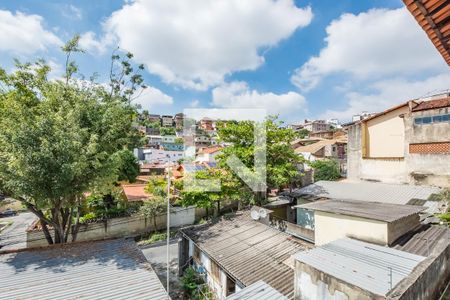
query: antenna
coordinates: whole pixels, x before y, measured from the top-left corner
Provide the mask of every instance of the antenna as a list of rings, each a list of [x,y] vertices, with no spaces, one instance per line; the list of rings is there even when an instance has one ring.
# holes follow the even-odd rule
[[[266,218],[267,216],[267,211],[265,209],[261,208],[259,211],[259,214],[260,218]]]
[[[251,210],[251,216],[253,220],[259,220],[260,218],[260,212],[259,212],[256,210]]]

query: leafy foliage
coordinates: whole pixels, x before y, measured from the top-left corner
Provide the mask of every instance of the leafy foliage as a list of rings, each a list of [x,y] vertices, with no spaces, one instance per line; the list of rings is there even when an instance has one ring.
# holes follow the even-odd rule
[[[281,127],[282,123],[275,117],[270,117],[265,121],[266,135],[266,145],[267,189],[280,188],[291,185],[302,175],[298,170],[298,166],[304,159],[295,153],[290,144],[296,137],[296,133],[292,129]],[[218,135],[220,140],[231,145],[223,149],[221,154],[217,156],[220,167],[228,171],[232,174],[226,162],[228,158],[234,155],[240,159],[247,168],[254,171],[254,153],[261,150],[258,145],[254,146],[254,130],[255,126],[254,122],[248,121],[241,121],[237,122],[218,123]],[[250,192],[244,183],[233,174],[234,179],[240,182],[242,188]],[[262,199],[255,198],[254,201],[261,203]]]
[[[27,208],[39,217],[48,243],[65,243],[70,233],[75,241],[83,205],[85,193],[111,186],[118,178],[119,168],[114,154],[126,148],[133,148],[139,138],[137,130],[133,129],[133,123],[136,116],[136,107],[131,104],[132,96],[138,89],[143,88],[141,75],[135,74],[130,63],[131,56],[127,54],[123,65],[119,55],[114,55],[112,64],[110,89],[91,81],[73,78],[78,71],[77,65],[71,59],[74,54],[82,52],[78,45],[79,38],[77,35],[62,48],[66,55],[66,70],[64,80],[48,80],[49,66],[42,61],[24,64],[17,62],[15,71],[10,74],[0,68],[0,168],[0,181],[4,190],[16,198],[21,200]],[[51,237],[47,225],[54,227],[55,235]]]
[[[156,217],[162,214],[167,211],[167,204],[163,197],[157,197],[155,198],[145,202],[141,207],[140,209],[140,213],[145,217],[153,219],[154,225],[155,230],[157,230],[157,226]]]
[[[195,297],[195,295],[199,285],[203,284],[204,282],[200,275],[196,271],[193,267],[190,267],[185,270],[183,275],[181,279],[182,286],[185,291],[191,298]]]
[[[139,165],[137,159],[131,151],[127,149],[123,149],[115,153],[114,155],[117,160],[118,168],[118,180],[121,181],[125,180],[131,183],[135,182],[136,178],[139,174]]]
[[[300,129],[297,133],[299,138],[302,139],[306,138],[308,135],[309,137],[310,131],[305,128],[302,129]]]
[[[336,180],[340,178],[340,176],[339,163],[335,160],[327,159],[323,159],[325,160],[318,160],[310,163],[311,166],[314,170],[314,179],[315,181],[324,180]]]
[[[160,127],[160,134],[163,136],[171,135],[175,135],[176,133],[176,131],[174,127]]]

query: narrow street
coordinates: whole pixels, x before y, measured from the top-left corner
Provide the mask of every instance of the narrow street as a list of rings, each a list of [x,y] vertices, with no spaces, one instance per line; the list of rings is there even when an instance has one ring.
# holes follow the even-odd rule
[[[153,244],[140,247],[141,250],[154,269],[163,285],[166,289],[167,267],[166,258],[167,260],[166,251],[166,241],[162,241]],[[172,239],[170,242],[169,252],[170,258],[170,295],[172,299],[182,299],[182,288],[180,280],[178,276],[178,246],[177,239]]]
[[[25,248],[26,246],[26,230],[36,218],[33,214],[29,212],[21,213],[19,215],[0,219],[1,221],[5,221],[7,222],[12,221],[13,223],[0,233],[0,249],[5,250]]]

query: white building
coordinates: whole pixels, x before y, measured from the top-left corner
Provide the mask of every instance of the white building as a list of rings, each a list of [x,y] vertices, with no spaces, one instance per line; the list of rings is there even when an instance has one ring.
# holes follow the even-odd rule
[[[145,161],[149,163],[161,163],[176,162],[184,157],[184,152],[182,151],[170,151],[150,148],[150,149],[143,149]]]

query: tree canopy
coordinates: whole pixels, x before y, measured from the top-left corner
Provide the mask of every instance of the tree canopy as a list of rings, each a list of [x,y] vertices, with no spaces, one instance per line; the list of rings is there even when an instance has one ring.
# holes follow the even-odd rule
[[[75,62],[70,58],[79,51],[78,36],[71,40],[62,48],[66,55],[66,71],[63,79],[49,80],[50,67],[42,61],[24,64],[17,62],[15,71],[8,73],[0,68],[0,158],[0,179],[3,188],[10,194],[23,202],[27,208],[39,217],[48,243],[66,243],[70,232],[75,240],[81,208],[85,194],[116,182],[120,172],[116,153],[125,149],[132,149],[139,139],[137,131],[132,126],[137,115],[136,108],[132,103],[133,94],[140,88],[144,88],[141,77],[135,72],[130,62],[132,55],[127,53],[123,60],[118,54],[113,54],[110,87],[74,77],[78,70]],[[51,236],[48,224],[54,229],[54,236]]]

